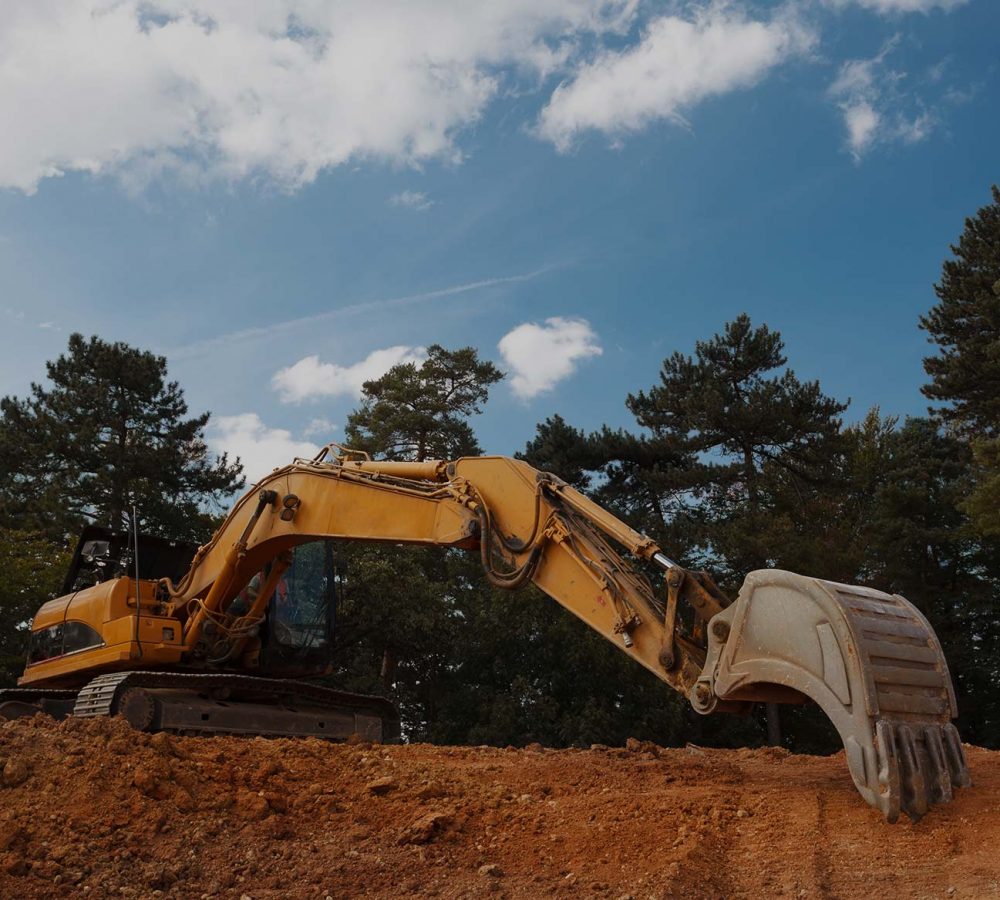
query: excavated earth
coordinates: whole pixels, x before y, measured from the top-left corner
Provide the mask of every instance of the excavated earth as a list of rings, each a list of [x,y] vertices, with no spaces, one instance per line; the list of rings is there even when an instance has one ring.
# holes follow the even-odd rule
[[[142,735],[113,720],[70,720],[59,724],[42,716],[2,724],[0,739],[0,897],[143,897],[323,898],[424,896],[443,897],[600,897],[614,900],[680,897],[984,897],[1000,894],[1000,754],[968,747],[974,787],[959,792],[954,803],[935,809],[919,823],[888,825],[854,791],[842,757],[796,756],[773,750],[662,749],[632,741],[629,749],[552,750],[332,744],[315,741]]]

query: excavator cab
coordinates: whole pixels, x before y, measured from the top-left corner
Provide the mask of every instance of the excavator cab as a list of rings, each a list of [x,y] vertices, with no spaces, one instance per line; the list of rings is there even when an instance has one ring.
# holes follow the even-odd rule
[[[346,580],[344,558],[335,553],[334,541],[309,542],[294,549],[290,566],[280,579],[268,604],[261,630],[260,670],[269,674],[287,674],[294,671],[305,674],[323,674],[332,668],[337,611]],[[261,580],[266,577],[267,571],[265,567]]]

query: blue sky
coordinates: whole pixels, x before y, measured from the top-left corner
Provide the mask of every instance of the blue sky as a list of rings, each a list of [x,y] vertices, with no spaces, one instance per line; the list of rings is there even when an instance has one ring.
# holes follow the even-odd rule
[[[252,5],[220,0],[170,0],[162,3],[0,0],[0,364],[0,393],[23,395],[75,330],[165,353],[194,410],[213,411],[212,445],[244,455],[252,476],[340,435],[361,380],[435,342],[451,347],[472,344],[510,373],[475,426],[487,452],[511,453],[532,436],[536,423],[556,411],[581,428],[630,424],[624,396],[655,383],[662,358],[710,336],[741,311],[782,331],[794,370],[851,403],[850,419],[878,403],[886,413],[920,414],[926,337],[916,328],[950,244],[1000,176],[1000,6],[993,0],[816,0],[812,2],[645,3],[632,0],[519,0],[483,5],[426,0],[356,4],[285,0]]]

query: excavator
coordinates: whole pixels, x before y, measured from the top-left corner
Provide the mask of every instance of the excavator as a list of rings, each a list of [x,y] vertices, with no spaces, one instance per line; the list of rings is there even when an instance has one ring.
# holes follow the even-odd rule
[[[902,812],[915,820],[972,782],[954,719],[957,713],[953,686],[939,640],[921,611],[901,596],[776,570],[751,571],[734,601],[725,595],[706,572],[684,569],[655,543],[558,478],[516,459],[494,456],[409,462],[372,460],[366,453],[329,443],[318,455],[274,470],[239,499],[208,543],[196,548],[127,533],[85,531],[71,565],[64,596],[45,602],[32,621],[28,662],[16,688],[0,691],[0,719],[45,712],[57,717],[121,716],[136,729],[186,734],[303,735],[333,739],[400,740],[400,718],[389,700],[334,690],[315,678],[330,671],[329,651],[342,576],[332,549],[334,541],[366,541],[460,549],[478,554],[488,582],[511,591],[532,583],[680,694],[701,714],[746,712],[754,703],[816,703],[829,718],[843,741],[848,770],[862,798],[894,823]]]

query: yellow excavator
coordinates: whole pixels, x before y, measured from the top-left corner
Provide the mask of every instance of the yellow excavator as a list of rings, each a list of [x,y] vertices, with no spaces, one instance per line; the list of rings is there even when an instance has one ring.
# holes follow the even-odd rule
[[[178,732],[313,736],[391,741],[400,737],[399,717],[388,700],[332,690],[314,680],[329,670],[329,648],[339,577],[331,541],[376,541],[477,551],[489,582],[509,590],[535,585],[689,700],[699,714],[746,711],[754,702],[801,703],[811,699],[826,713],[843,740],[848,768],[859,793],[892,823],[902,811],[915,820],[971,781],[957,729],[955,695],[939,641],[924,616],[904,597],[775,570],[751,571],[734,602],[705,573],[683,569],[653,542],[556,477],[506,457],[472,457],[449,461],[372,461],[367,454],[330,444],[315,457],[274,470],[241,498],[208,543],[197,548],[91,529],[77,547],[64,595],[43,605],[33,619],[29,658],[18,687],[0,692],[0,718],[46,712],[56,716],[122,716],[137,729]]]

